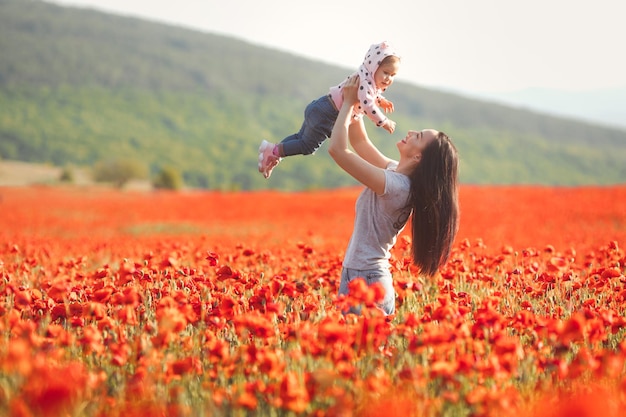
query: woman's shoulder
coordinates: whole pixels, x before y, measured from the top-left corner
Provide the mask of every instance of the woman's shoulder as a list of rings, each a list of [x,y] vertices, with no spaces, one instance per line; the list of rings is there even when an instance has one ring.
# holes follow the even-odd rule
[[[385,195],[400,194],[405,194],[409,192],[410,188],[410,179],[406,175],[396,172],[395,169],[389,169],[389,168],[385,170]]]
[[[387,163],[386,169],[395,171],[397,168],[399,164],[399,162],[395,160],[389,160],[388,165]]]

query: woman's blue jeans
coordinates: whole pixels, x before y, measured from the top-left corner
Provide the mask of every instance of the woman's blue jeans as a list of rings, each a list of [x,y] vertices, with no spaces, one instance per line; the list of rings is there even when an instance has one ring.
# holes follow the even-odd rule
[[[361,270],[346,268],[342,269],[341,279],[338,294],[341,295],[345,295],[349,294],[348,285],[352,280],[359,278],[364,278],[368,286],[378,283],[382,284],[385,291],[384,299],[376,305],[387,315],[395,314],[395,292],[391,272],[387,269],[381,269]],[[360,310],[356,309],[351,309],[351,313],[360,314]]]

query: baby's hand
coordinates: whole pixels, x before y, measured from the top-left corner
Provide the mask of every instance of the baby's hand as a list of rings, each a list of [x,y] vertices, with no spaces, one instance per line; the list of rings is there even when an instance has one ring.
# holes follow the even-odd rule
[[[381,127],[382,127],[390,133],[390,134],[394,132],[395,131],[396,123],[390,119],[387,119]]]
[[[387,113],[393,112],[394,110],[394,106],[392,102],[388,100],[384,99],[380,99],[379,102],[379,107]]]

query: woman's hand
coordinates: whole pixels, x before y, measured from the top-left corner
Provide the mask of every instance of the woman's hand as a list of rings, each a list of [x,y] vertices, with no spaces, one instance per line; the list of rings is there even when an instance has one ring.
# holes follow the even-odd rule
[[[344,102],[349,105],[355,105],[358,101],[359,75],[353,75],[349,77],[349,78],[343,88],[342,91]]]

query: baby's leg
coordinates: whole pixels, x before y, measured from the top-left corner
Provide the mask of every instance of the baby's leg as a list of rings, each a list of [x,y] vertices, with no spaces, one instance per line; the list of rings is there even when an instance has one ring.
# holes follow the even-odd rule
[[[306,155],[313,154],[319,147],[330,135],[338,113],[334,108],[328,96],[323,96],[309,104],[305,110],[305,118],[300,130],[298,133],[288,136],[279,144],[280,148],[281,156],[302,155]]]

